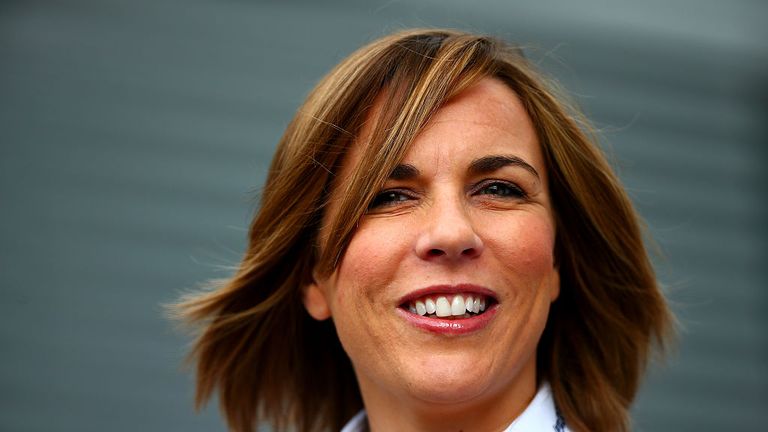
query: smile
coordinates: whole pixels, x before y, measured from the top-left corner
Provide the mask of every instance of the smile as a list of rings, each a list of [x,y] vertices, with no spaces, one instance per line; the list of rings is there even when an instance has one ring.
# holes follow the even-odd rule
[[[409,302],[408,305],[408,310],[412,313],[432,318],[443,318],[456,319],[469,318],[481,314],[486,310],[486,306],[493,300],[487,296],[479,294],[465,293],[461,294],[425,296]]]
[[[442,285],[429,287],[412,292],[401,299],[397,311],[399,315],[412,325],[428,332],[449,336],[472,334],[483,329],[491,323],[499,308],[499,302],[494,292],[486,288],[469,284],[460,285]]]

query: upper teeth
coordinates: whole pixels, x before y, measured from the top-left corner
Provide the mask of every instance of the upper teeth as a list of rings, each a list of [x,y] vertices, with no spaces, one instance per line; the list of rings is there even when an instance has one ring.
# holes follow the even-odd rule
[[[456,295],[444,295],[432,297],[427,297],[412,301],[409,305],[409,310],[414,313],[424,316],[434,314],[438,317],[461,316],[467,313],[476,313],[483,312],[486,307],[486,300],[485,296],[468,294],[458,294]]]

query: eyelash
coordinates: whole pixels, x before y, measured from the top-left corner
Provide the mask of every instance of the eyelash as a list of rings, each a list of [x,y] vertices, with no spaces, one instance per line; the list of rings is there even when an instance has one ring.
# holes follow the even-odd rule
[[[513,183],[507,181],[493,180],[489,180],[478,185],[474,190],[473,194],[480,195],[496,195],[502,198],[509,198],[522,199],[527,198],[527,194],[520,187]],[[482,192],[491,188],[504,189],[506,193],[482,193]]]
[[[400,189],[389,189],[378,193],[373,199],[369,205],[367,210],[371,210],[383,207],[397,205],[397,204],[414,198],[413,196]]]
[[[501,199],[523,199],[527,198],[527,194],[519,187],[513,183],[505,181],[495,180],[490,180],[481,183],[472,189],[471,195],[493,195]],[[415,198],[412,194],[402,189],[389,189],[378,193],[368,206],[368,210],[372,210],[383,207],[399,205],[398,204]],[[496,192],[488,192],[491,188],[496,189]],[[503,192],[498,191],[503,190]]]

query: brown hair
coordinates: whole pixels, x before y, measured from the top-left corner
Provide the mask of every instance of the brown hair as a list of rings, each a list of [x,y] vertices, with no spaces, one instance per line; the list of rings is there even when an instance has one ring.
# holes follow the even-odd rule
[[[222,409],[232,430],[253,431],[257,422],[268,421],[278,430],[294,429],[303,432],[340,429],[363,405],[351,364],[340,344],[331,321],[315,322],[305,311],[300,297],[315,268],[326,274],[333,272],[370,201],[428,120],[449,99],[485,76],[500,79],[518,94],[534,124],[546,159],[557,232],[555,253],[561,281],[560,296],[554,303],[537,354],[539,380],[549,381],[558,407],[572,431],[628,431],[628,411],[655,341],[661,349],[671,333],[672,318],[658,286],[644,246],[639,221],[629,199],[596,144],[583,132],[590,127],[532,68],[517,49],[493,38],[446,30],[411,30],[384,37],[350,55],[318,84],[289,125],[278,146],[263,191],[260,208],[251,225],[247,252],[233,277],[214,284],[212,290],[185,297],[173,310],[183,319],[200,325],[201,333],[190,356],[197,364],[197,407],[205,403],[218,389]],[[376,96],[386,97],[358,166],[346,185],[332,183],[346,153],[365,121]],[[318,231],[331,187],[343,187],[342,203],[321,250],[318,246]]]

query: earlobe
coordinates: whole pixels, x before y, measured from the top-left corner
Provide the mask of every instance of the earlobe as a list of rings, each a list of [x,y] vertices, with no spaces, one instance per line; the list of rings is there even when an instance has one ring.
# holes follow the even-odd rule
[[[550,302],[554,302],[559,296],[560,290],[560,285],[559,268],[555,267],[553,270],[553,274],[550,283]]]
[[[319,321],[327,319],[332,315],[324,292],[320,288],[316,282],[313,282],[303,288],[303,302],[306,309],[310,316]]]

